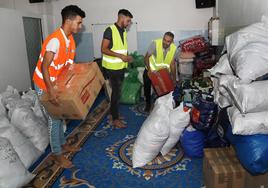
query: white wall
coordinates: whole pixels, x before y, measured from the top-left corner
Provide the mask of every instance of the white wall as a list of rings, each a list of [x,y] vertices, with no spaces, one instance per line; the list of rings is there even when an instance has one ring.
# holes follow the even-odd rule
[[[1,40],[0,51],[0,92],[4,90],[8,85],[12,85],[20,90],[24,90],[28,89],[31,85],[31,80],[29,71],[25,37],[24,33],[23,22],[22,16],[41,18],[42,24],[43,38],[44,38],[55,29],[54,26],[54,17],[52,14],[52,9],[51,4],[47,3],[39,4],[30,4],[28,0],[0,0],[0,20],[0,42]]]
[[[0,0],[0,7],[8,9],[0,9],[0,37],[1,41],[0,50],[0,80],[0,93],[9,84],[13,85],[21,90],[27,89],[30,85],[27,54],[22,20],[22,16],[38,17],[42,18],[43,34],[44,38],[54,30],[61,25],[61,19],[60,12],[66,5],[75,4],[82,8],[86,13],[87,17],[84,21],[85,28],[84,33],[91,33],[92,29],[91,25],[97,23],[108,23],[115,22],[117,18],[117,13],[119,9],[124,8],[129,9],[134,16],[133,21],[138,23],[138,31],[165,31],[169,30],[173,31],[184,30],[206,30],[208,20],[213,14],[213,8],[203,9],[195,9],[195,0],[171,0],[167,1],[159,0],[112,0],[99,0],[95,1],[91,0],[48,0],[44,3],[29,4],[29,0]]]
[[[30,80],[30,75],[28,65],[26,46],[23,24],[22,20],[22,16],[32,16],[32,14],[24,14],[14,10],[10,9],[6,9],[0,8],[0,26],[1,24],[0,33],[0,39],[1,43],[0,48],[0,91],[3,91],[8,85],[12,85],[20,90],[25,90],[29,88],[31,83]]]
[[[60,0],[56,1],[52,1],[53,12],[56,17],[56,24],[60,25],[61,21],[60,14],[61,9],[65,6],[71,4],[75,4],[82,8],[86,13],[86,18],[84,21],[87,33],[92,31],[91,24],[100,23],[111,23],[116,21],[117,17],[117,13],[119,9],[124,8],[129,9],[134,17],[133,21],[138,23],[138,31],[155,31],[178,30],[192,30],[207,29],[207,23],[209,19],[213,14],[213,8],[201,9],[195,9],[195,0],[170,0],[166,1],[160,0],[134,0],[115,0],[111,1],[105,0],[92,1],[86,0]]]
[[[268,1],[266,0],[219,0],[219,7],[218,7],[220,19],[221,19],[221,24],[226,33],[227,34],[241,27],[260,21],[262,15],[268,13]]]

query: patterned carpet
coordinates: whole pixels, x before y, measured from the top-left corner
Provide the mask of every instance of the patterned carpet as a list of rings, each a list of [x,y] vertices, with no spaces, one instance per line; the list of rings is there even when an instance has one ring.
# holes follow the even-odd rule
[[[142,168],[133,169],[131,166],[131,158],[133,143],[136,135],[146,117],[147,116],[140,111],[142,103],[139,106],[133,106],[121,105],[120,112],[125,118],[124,120],[128,127],[125,129],[113,129],[107,116],[103,119],[95,131],[87,139],[81,151],[74,156],[73,161],[76,167],[76,168],[69,170],[64,170],[52,186],[56,188],[58,187],[69,188],[73,187],[108,188],[179,188],[200,188],[202,184],[202,159],[191,159],[182,157],[183,153],[179,144],[170,153],[165,156],[159,156],[151,163]]]
[[[46,169],[44,174],[38,176],[28,187],[57,187],[69,188],[73,187],[108,188],[135,188],[137,187],[150,188],[154,187],[159,188],[198,188],[202,187],[202,159],[191,159],[183,157],[183,152],[179,144],[170,153],[165,156],[160,155],[153,161],[142,168],[133,169],[131,166],[131,160],[133,144],[136,136],[147,114],[142,113],[143,103],[135,106],[120,105],[120,114],[125,117],[124,121],[129,128],[123,129],[113,129],[108,116],[103,116],[108,108],[107,103],[101,103],[92,113],[89,118],[82,126],[83,128],[76,127],[73,131],[77,133],[77,128],[80,134],[84,136],[84,144],[82,150],[78,153],[70,156],[75,165],[75,169],[60,169],[56,170],[50,160],[46,164]],[[36,183],[44,180],[50,179],[49,183],[40,186]],[[75,139],[76,141],[80,139]]]

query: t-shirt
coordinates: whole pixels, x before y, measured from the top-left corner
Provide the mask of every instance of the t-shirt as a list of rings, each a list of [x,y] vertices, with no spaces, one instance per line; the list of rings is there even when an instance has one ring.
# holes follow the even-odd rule
[[[110,41],[109,48],[110,50],[113,46],[112,34],[112,30],[109,26],[108,29],[107,27],[103,35],[103,39],[106,39]],[[116,26],[118,30],[120,35],[123,42],[123,45],[125,41],[124,40],[124,35],[125,29],[120,27],[115,23],[115,27]]]
[[[152,55],[156,56],[156,44],[154,40],[150,45],[147,52],[150,57]],[[165,59],[166,55],[170,49],[170,47],[166,48],[168,49],[163,48],[164,57]],[[178,51],[179,50],[176,50],[173,60],[176,58]]]
[[[60,43],[58,39],[56,38],[52,38],[48,43],[46,47],[46,51],[49,51],[54,53],[55,54],[54,59],[54,60],[57,59],[60,46]],[[70,41],[67,37],[61,27],[60,29],[64,37],[66,43],[66,47],[68,48],[70,43]]]

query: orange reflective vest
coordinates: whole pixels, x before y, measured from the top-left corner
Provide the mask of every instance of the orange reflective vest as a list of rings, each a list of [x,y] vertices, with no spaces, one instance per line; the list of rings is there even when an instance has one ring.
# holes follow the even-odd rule
[[[59,40],[59,44],[60,46],[58,50],[58,55],[55,60],[55,58],[54,58],[50,65],[49,70],[50,80],[53,82],[57,80],[57,77],[61,72],[65,66],[69,64],[73,64],[75,55],[75,50],[76,48],[74,39],[72,35],[69,36],[70,44],[69,42],[69,47],[67,48],[65,39],[63,34],[61,30],[57,29],[54,33],[47,37],[42,46],[42,49],[34,72],[33,79],[34,83],[42,90],[46,90],[46,86],[43,78],[42,69],[42,64],[45,52],[46,52],[46,47],[48,43],[51,39],[56,38]]]

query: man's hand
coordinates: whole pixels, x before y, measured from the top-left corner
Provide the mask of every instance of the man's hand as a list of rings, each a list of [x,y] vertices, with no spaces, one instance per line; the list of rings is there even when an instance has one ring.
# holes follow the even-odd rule
[[[133,57],[128,55],[127,56],[125,55],[121,55],[120,58],[122,61],[131,63],[132,61],[133,63]]]
[[[53,88],[52,88],[48,90],[48,96],[49,98],[48,99],[53,105],[58,106],[59,106],[59,102],[57,93],[55,89]]]

